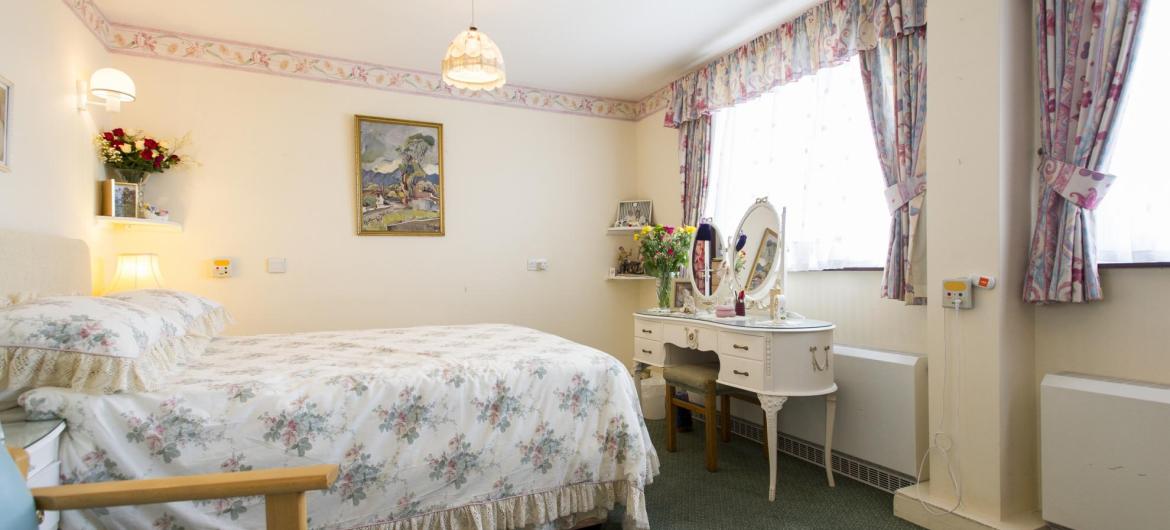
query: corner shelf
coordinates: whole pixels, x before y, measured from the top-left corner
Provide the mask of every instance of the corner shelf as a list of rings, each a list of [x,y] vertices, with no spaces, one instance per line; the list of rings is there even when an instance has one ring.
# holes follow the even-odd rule
[[[629,235],[633,234],[642,230],[642,227],[610,227],[606,230],[608,235]]]
[[[655,280],[654,276],[644,275],[617,275],[611,276],[607,275],[605,280],[622,281],[649,280]]]
[[[124,217],[102,216],[96,216],[97,223],[109,225],[125,230],[155,231],[160,232],[183,232],[182,224],[174,221],[170,221]]]

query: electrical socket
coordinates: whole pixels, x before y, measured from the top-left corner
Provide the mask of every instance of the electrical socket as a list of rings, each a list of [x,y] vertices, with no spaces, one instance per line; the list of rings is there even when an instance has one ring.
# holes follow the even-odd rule
[[[972,284],[970,277],[946,279],[943,282],[943,301],[942,305],[947,308],[954,308],[957,300],[959,309],[973,309]]]

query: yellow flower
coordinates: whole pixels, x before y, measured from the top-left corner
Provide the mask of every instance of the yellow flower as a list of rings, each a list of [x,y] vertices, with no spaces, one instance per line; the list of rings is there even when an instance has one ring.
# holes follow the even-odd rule
[[[648,225],[644,225],[641,230],[643,234],[647,234],[651,232],[652,231],[652,227]]]
[[[633,236],[634,241],[638,241],[639,239],[639,234],[635,233]]]
[[[684,230],[687,234],[691,234],[697,231],[696,227],[692,226],[686,226],[685,225]]]

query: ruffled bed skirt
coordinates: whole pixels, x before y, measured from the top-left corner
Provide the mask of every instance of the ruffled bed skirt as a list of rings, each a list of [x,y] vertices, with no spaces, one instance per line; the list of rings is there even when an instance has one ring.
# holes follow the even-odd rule
[[[643,489],[625,480],[608,482],[576,484],[545,491],[471,504],[392,521],[354,526],[347,530],[503,530],[537,528],[567,528],[595,517],[603,517],[618,504],[624,504],[626,516],[622,526],[628,529],[648,529],[649,525]]]
[[[149,353],[137,358],[97,355],[37,348],[6,348],[0,363],[0,388],[19,389],[49,386],[65,387],[90,393],[147,392],[160,388],[175,368],[202,353],[210,339],[205,337],[183,336],[160,341]]]

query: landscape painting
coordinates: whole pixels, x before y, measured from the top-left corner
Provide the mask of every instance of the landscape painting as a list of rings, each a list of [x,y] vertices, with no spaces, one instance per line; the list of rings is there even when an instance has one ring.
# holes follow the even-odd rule
[[[443,184],[442,155],[443,151],[442,124],[360,116],[356,116],[358,178],[357,183],[358,235],[389,235],[440,236],[444,235]]]

